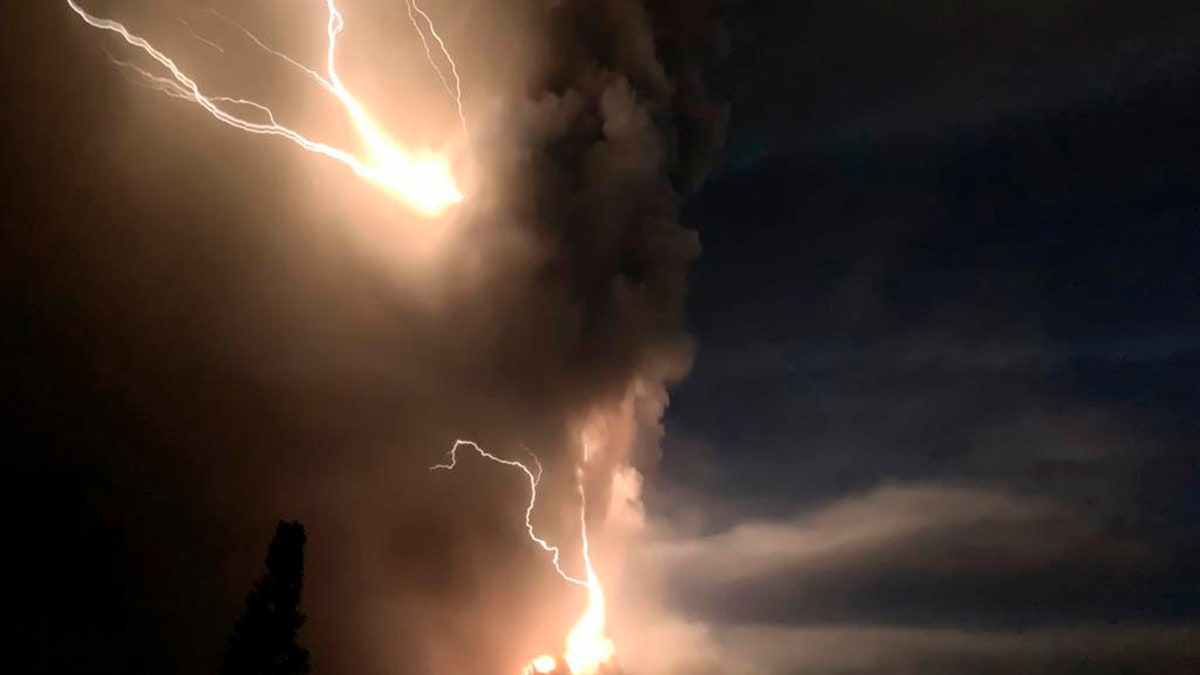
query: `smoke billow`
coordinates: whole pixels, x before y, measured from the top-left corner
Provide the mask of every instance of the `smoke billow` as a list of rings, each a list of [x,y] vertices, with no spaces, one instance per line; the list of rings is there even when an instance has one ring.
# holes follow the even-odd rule
[[[697,185],[721,136],[727,107],[706,88],[725,48],[724,34],[704,2],[570,1],[462,9],[463,23],[441,25],[462,67],[472,129],[471,199],[446,223],[405,223],[393,210],[347,207],[370,189],[317,180],[309,168],[280,172],[296,152],[214,127],[173,102],[135,91],[109,68],[87,30],[25,53],[88,79],[93,105],[56,106],[55,125],[77,125],[28,154],[34,167],[56,163],[79,211],[30,205],[50,233],[35,241],[40,289],[30,290],[30,306],[75,293],[70,349],[85,352],[80,398],[105,400],[98,434],[58,432],[52,464],[75,467],[84,504],[100,504],[123,618],[57,651],[57,669],[211,673],[272,524],[280,517],[303,520],[310,534],[303,635],[317,671],[354,673],[515,672],[533,654],[557,651],[584,599],[554,575],[545,556],[525,539],[521,515],[528,485],[503,467],[468,461],[451,475],[426,471],[461,436],[512,457],[534,450],[547,468],[537,526],[563,544],[567,565],[577,565],[578,507],[572,472],[589,444],[588,500],[604,573],[615,580],[622,536],[641,525],[639,469],[654,463],[667,387],[688,373],[693,346],[681,326],[687,267],[699,251],[698,237],[679,222],[681,203]],[[451,232],[416,272],[384,265],[349,232],[404,239],[422,227]],[[346,2],[347,35],[369,34],[372,11],[391,35],[408,27],[401,9]],[[298,10],[269,41],[286,50],[321,32]],[[170,49],[203,49],[205,73],[248,50],[227,38],[220,54],[184,35]],[[348,78],[381,81],[347,36],[343,67]],[[126,5],[110,10],[137,26],[165,28],[163,17]],[[56,352],[54,367],[28,366],[30,383],[67,371]],[[27,464],[49,458],[48,441],[30,442]],[[82,259],[72,279],[54,277],[62,259]],[[256,27],[275,14],[247,8],[241,19]],[[197,19],[189,25],[216,41],[218,27]],[[272,75],[248,71],[233,73],[271,84]],[[30,438],[44,438],[44,425],[30,421]],[[298,176],[312,181],[299,192],[289,183]],[[65,11],[42,24],[70,23]]]
[[[616,578],[622,537],[641,523],[639,467],[655,462],[667,387],[687,374],[693,347],[681,326],[688,263],[699,253],[698,235],[679,224],[680,205],[702,174],[725,121],[725,107],[704,88],[706,70],[719,59],[723,45],[718,25],[693,2],[658,7],[622,1],[599,3],[560,2],[544,9],[539,65],[522,96],[506,95],[475,144],[483,148],[484,176],[460,241],[471,242],[454,259],[483,260],[443,291],[432,362],[444,363],[459,424],[467,424],[473,439],[510,452],[524,446],[535,450],[550,470],[539,525],[567,544],[575,538],[572,471],[589,445],[588,493],[590,516],[602,542],[598,555],[607,579]],[[455,618],[462,633],[435,646],[435,668],[513,668],[533,653],[555,652],[581,601],[548,572],[546,561],[510,550],[508,558],[494,556],[498,546],[527,545],[518,537],[503,545],[471,530],[474,515],[457,513],[464,521],[441,525],[487,562],[465,573],[495,579],[515,559],[515,576],[537,579],[509,598],[478,597],[462,611],[485,612],[485,621]],[[446,490],[496,492],[496,467],[482,467],[480,478],[453,479]],[[499,660],[463,663],[461,649],[463,640],[494,640]],[[514,514],[520,502],[510,491],[495,506]],[[515,614],[496,624],[495,615]]]

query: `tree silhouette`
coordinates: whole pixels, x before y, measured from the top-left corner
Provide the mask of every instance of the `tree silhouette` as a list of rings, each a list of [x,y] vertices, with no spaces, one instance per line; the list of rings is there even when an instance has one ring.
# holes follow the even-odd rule
[[[306,619],[299,609],[303,578],[303,564],[306,535],[302,523],[280,521],[270,544],[266,561],[267,572],[246,597],[246,607],[236,622],[220,670],[220,675],[306,675],[310,670],[308,650],[300,647],[296,641],[297,633]]]

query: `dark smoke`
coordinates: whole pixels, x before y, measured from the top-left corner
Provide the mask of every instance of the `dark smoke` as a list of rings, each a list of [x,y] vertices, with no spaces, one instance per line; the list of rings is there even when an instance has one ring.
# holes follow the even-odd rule
[[[678,222],[681,203],[701,181],[727,118],[719,77],[728,39],[707,2],[659,2],[561,2],[528,7],[540,64],[527,91],[510,95],[484,146],[489,183],[475,201],[456,261],[438,273],[436,301],[397,285],[334,235],[344,223],[306,211],[280,167],[298,161],[291,150],[226,132],[177,105],[136,95],[103,60],[96,38],[52,2],[22,11],[28,35],[6,45],[5,85],[20,104],[9,110],[10,188],[21,197],[10,211],[16,316],[22,326],[8,351],[19,406],[13,409],[9,513],[41,513],[47,525],[18,528],[15,541],[29,589],[16,594],[25,657],[42,672],[213,672],[271,526],[278,518],[301,519],[310,533],[302,643],[311,648],[314,671],[355,673],[510,672],[533,653],[554,649],[580,606],[523,537],[519,520],[524,484],[494,467],[468,463],[457,474],[432,476],[424,469],[462,435],[504,452],[535,449],[548,465],[548,498],[568,506],[577,427],[584,415],[635,398],[637,463],[652,465],[666,386],[686,375],[693,348],[681,325],[687,266],[700,250],[697,235]],[[550,507],[541,515],[551,533],[569,526],[572,512]]]

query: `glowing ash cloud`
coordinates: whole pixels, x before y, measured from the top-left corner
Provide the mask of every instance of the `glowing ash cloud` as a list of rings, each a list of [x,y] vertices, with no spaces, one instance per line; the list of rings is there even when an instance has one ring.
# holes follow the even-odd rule
[[[437,215],[463,198],[445,158],[429,152],[413,152],[395,143],[344,85],[336,68],[337,39],[344,27],[344,20],[333,0],[325,0],[328,12],[325,75],[320,74],[285,57],[290,63],[307,71],[329,93],[336,97],[350,118],[365,148],[365,157],[360,157],[347,150],[314,140],[278,122],[273,111],[265,105],[247,100],[208,95],[176,62],[120,22],[90,15],[73,0],[66,0],[71,9],[90,26],[119,35],[126,43],[139,49],[167,70],[170,76],[154,76],[142,69],[135,67],[153,87],[169,95],[196,103],[216,119],[232,127],[251,133],[284,137],[305,150],[342,162],[361,177],[380,187],[419,212],[429,216]],[[260,115],[258,122],[239,114],[234,106],[253,109]],[[255,41],[273,54],[282,55],[268,48],[251,35]],[[461,96],[457,100],[461,114]]]

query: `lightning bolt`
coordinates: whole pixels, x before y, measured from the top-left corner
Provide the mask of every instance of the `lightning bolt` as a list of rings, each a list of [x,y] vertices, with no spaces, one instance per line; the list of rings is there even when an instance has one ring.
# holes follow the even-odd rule
[[[437,74],[447,93],[453,98],[464,136],[468,135],[467,126],[462,101],[461,83],[456,64],[442,38],[437,32],[432,20],[426,12],[417,4],[416,0],[405,0],[409,18],[420,39],[428,61]],[[415,15],[414,11],[424,19],[430,33],[438,44],[442,54],[450,66],[454,84],[453,90],[446,76],[434,57],[428,40]]]
[[[246,27],[214,9],[209,8],[207,11],[229,25],[237,29],[264,51],[280,59],[304,73],[329,93],[336,95],[334,86],[318,72],[300,63],[288,55],[269,46]]]
[[[467,136],[467,125],[462,101],[461,82],[455,62],[441,37],[436,31],[432,20],[413,0],[406,0],[407,14],[420,39],[428,61],[434,70],[448,95],[454,100],[462,131]],[[246,27],[228,17],[215,9],[210,8],[207,11],[226,23],[242,32],[260,48],[304,72],[332,93],[333,86],[317,72],[301,64],[289,56],[269,46]],[[453,88],[434,57],[428,40],[416,17],[414,11],[424,19],[431,33],[437,42],[441,52],[450,65],[454,84]]]
[[[224,54],[225,50],[218,44],[202,36],[193,28],[189,22],[182,18],[177,19],[194,38],[212,48],[220,53]]]
[[[585,436],[583,443],[583,464],[576,468],[576,485],[580,500],[580,518],[582,553],[587,581],[588,601],[584,613],[568,634],[564,659],[573,675],[590,675],[598,670],[601,664],[609,660],[615,651],[614,643],[605,634],[606,606],[603,590],[591,560],[587,523],[587,502],[584,484],[584,469],[590,458],[590,446]]]
[[[327,45],[324,76],[253,39],[264,48],[314,76],[326,91],[336,97],[351,120],[366,150],[366,158],[361,158],[344,149],[314,140],[295,130],[278,122],[273,111],[263,104],[247,100],[209,95],[172,59],[118,21],[94,16],[83,9],[73,0],[67,0],[68,5],[87,25],[119,35],[127,44],[140,50],[164,68],[169,76],[155,76],[138,67],[134,68],[149,77],[150,86],[171,96],[195,103],[220,122],[245,132],[284,138],[305,150],[341,162],[360,177],[378,186],[425,215],[435,215],[463,199],[444,159],[430,153],[413,153],[395,144],[373,119],[365,107],[346,88],[336,68],[337,39],[344,29],[344,20],[334,0],[325,0],[328,16],[326,25]],[[228,109],[231,104],[256,109],[266,120],[255,121]]]
[[[551,553],[553,566],[560,577],[570,583],[585,588],[587,592],[587,605],[583,614],[568,633],[564,660],[573,675],[591,675],[597,671],[601,664],[609,660],[614,652],[613,642],[605,635],[606,610],[603,590],[591,560],[587,521],[587,503],[584,485],[584,467],[587,463],[589,454],[588,444],[584,442],[584,462],[575,469],[576,486],[580,499],[581,552],[586,576],[582,579],[566,572],[561,565],[561,553],[559,548],[550,544],[537,534],[532,524],[532,514],[537,502],[537,489],[543,473],[542,466],[536,455],[531,453],[534,469],[520,461],[502,458],[487,451],[473,441],[457,439],[448,454],[449,462],[430,467],[430,471],[452,471],[459,462],[458,451],[462,448],[468,448],[489,461],[517,469],[524,473],[529,483],[530,495],[525,512],[525,526],[530,539],[546,552]],[[532,661],[526,673],[548,673],[556,669],[556,660],[548,655],[542,655]]]
[[[542,474],[542,466],[536,455],[531,454],[536,471],[532,470],[525,464],[517,460],[505,459],[497,456],[484,449],[472,440],[457,440],[448,454],[450,462],[430,467],[430,471],[443,470],[450,471],[457,467],[459,449],[465,447],[474,451],[480,456],[493,462],[518,469],[524,473],[529,482],[530,496],[525,512],[525,524],[528,535],[543,551],[552,554],[552,563],[559,576],[569,583],[586,587],[588,582],[566,572],[561,565],[561,552],[559,548],[550,544],[537,534],[532,523],[532,516],[537,500],[537,490]]]

